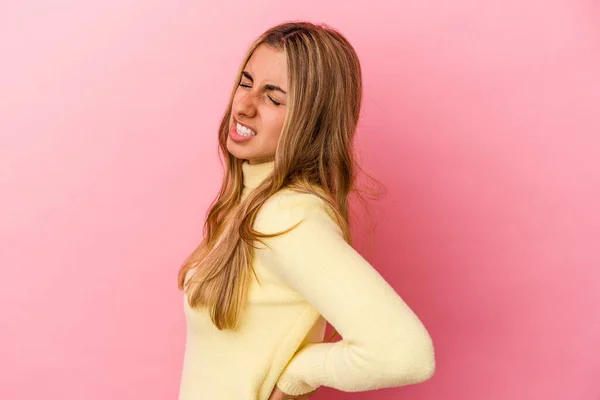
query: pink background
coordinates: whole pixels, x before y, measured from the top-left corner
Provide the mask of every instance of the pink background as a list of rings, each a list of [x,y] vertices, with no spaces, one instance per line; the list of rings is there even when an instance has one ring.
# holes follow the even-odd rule
[[[268,27],[284,20],[304,18],[338,27],[357,48],[364,71],[364,111],[358,137],[365,167],[387,186],[388,194],[375,208],[380,215],[373,253],[366,257],[393,285],[428,327],[436,345],[437,371],[433,379],[421,385],[351,395],[324,388],[314,399],[397,399],[492,400],[523,399],[600,400],[600,270],[600,6],[592,1],[439,1],[365,2],[283,1],[195,2],[105,0],[101,2],[20,0],[0,3],[0,306],[0,399],[166,400],[177,397],[184,344],[184,323],[180,293],[176,288],[177,268],[199,240],[204,214],[220,183],[221,172],[216,152],[216,131],[241,57],[254,38]]]

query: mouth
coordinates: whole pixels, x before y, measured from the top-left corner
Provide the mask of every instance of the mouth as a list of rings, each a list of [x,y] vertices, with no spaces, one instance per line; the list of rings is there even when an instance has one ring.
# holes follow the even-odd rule
[[[233,124],[232,129],[236,133],[241,136],[248,137],[252,137],[257,135],[256,130],[251,127],[245,124],[241,123],[234,118],[233,120]]]
[[[231,127],[229,131],[229,137],[233,142],[241,144],[252,140],[256,136],[256,132],[251,128],[246,125],[241,123],[234,119]]]

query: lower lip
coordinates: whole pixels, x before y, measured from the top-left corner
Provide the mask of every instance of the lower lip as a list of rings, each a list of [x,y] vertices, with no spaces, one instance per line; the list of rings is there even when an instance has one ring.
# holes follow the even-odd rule
[[[244,136],[237,133],[235,124],[230,130],[229,135],[229,136],[233,141],[238,143],[245,142],[253,138],[255,136]]]

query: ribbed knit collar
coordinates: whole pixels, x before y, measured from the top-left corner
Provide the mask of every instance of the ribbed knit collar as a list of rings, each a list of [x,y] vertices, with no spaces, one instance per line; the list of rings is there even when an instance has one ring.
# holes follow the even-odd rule
[[[248,160],[245,160],[242,165],[243,179],[243,183],[244,187],[251,189],[255,189],[273,172],[274,168],[274,161],[270,161],[257,164],[250,164]]]

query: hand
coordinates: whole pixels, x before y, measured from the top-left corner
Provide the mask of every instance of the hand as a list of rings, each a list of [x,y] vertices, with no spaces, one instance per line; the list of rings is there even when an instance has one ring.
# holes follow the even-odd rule
[[[318,388],[311,392],[302,395],[298,395],[294,396],[286,394],[279,389],[276,386],[268,400],[306,400],[313,396],[316,392],[317,392]]]

